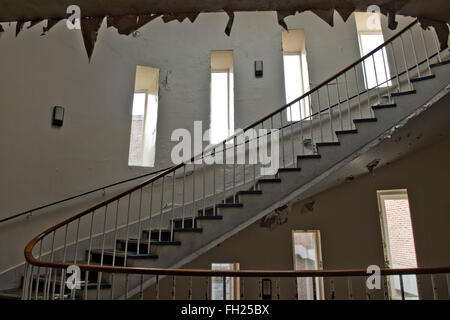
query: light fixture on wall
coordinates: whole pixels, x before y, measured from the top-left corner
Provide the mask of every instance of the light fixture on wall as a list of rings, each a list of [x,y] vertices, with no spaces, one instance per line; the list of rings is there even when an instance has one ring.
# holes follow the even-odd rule
[[[263,75],[263,61],[259,60],[260,61],[255,61],[255,77],[262,77]]]
[[[60,106],[55,106],[53,109],[52,125],[55,126],[61,127],[63,125],[64,115],[64,108]]]

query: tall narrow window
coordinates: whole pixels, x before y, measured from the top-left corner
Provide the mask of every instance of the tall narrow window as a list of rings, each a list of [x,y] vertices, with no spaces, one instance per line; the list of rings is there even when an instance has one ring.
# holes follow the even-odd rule
[[[296,99],[305,93],[310,90],[305,41],[304,30],[290,30],[282,32],[283,58],[284,68],[285,90],[286,102],[288,103]],[[310,117],[310,108],[308,98],[304,98],[287,109],[287,121],[298,121]]]
[[[239,300],[239,278],[225,277],[213,277],[211,280],[211,300]],[[228,270],[232,271],[235,270],[239,270],[239,263],[212,263],[212,270]]]
[[[211,106],[210,143],[215,144],[221,142],[234,133],[234,101],[233,68],[233,51],[211,51]]]
[[[307,270],[321,270],[322,268],[320,241],[320,232],[316,230],[310,231],[293,231],[294,267],[296,271]],[[298,278],[297,283],[298,300],[319,300],[324,298],[323,284],[322,279],[316,278],[316,279],[304,277],[305,278]]]
[[[361,56],[366,55],[384,43],[384,37],[382,32],[380,18],[379,14],[369,13],[355,13],[356,25],[357,27]],[[382,87],[391,86],[390,77],[390,72],[385,47],[377,52],[371,57],[364,60],[364,76],[366,88],[370,89],[377,86]]]
[[[141,66],[137,66],[136,71],[135,90],[133,98],[132,115],[128,166],[134,166],[153,167],[155,162],[155,150],[158,106],[158,93],[159,69]]]
[[[379,205],[385,254],[386,266],[390,268],[417,268],[417,264],[414,240],[407,189],[399,190],[386,190],[377,192]],[[402,275],[405,299],[418,299],[418,291],[416,275]],[[392,299],[401,299],[401,286],[399,276],[392,276],[388,278],[389,294]]]

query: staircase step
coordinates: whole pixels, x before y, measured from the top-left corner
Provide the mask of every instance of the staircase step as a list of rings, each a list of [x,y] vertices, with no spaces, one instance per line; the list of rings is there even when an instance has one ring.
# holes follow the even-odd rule
[[[161,241],[170,241],[172,237],[172,233],[171,230],[161,230]],[[160,234],[159,230],[152,230],[151,235],[151,241],[159,241],[160,239]],[[148,238],[148,232],[147,234],[147,240]]]
[[[315,159],[320,159],[321,157],[321,155],[319,154],[312,154],[310,155],[298,155],[297,158],[298,160]]]
[[[336,136],[337,135],[350,134],[356,134],[358,133],[357,129],[353,129],[351,130],[343,130],[335,131]]]
[[[223,218],[223,216],[217,215],[215,216],[200,216],[196,217],[196,220],[222,220]]]
[[[340,142],[320,142],[315,145],[318,147],[334,146],[340,146]]]
[[[243,206],[243,204],[241,203],[220,203],[216,205],[216,208],[242,208]]]
[[[407,91],[394,93],[391,94],[392,97],[401,96],[412,94],[415,94],[416,92],[416,90],[409,90],[411,91]]]
[[[262,194],[262,191],[260,190],[242,190],[244,191],[240,191],[236,194],[241,195],[258,195]]]
[[[447,61],[444,61],[436,63],[430,65],[431,68],[444,65],[449,64],[450,64],[450,60],[445,60]]]
[[[361,119],[355,119],[352,121],[356,124],[357,123],[364,123],[373,122],[377,122],[377,118],[363,118]]]
[[[189,218],[185,218],[184,221],[184,228],[187,229],[196,229],[197,227],[195,220],[196,219]],[[183,227],[183,219],[179,218],[181,219],[175,219],[172,221],[170,222],[174,224],[174,229],[179,229]]]
[[[279,168],[278,172],[298,172],[302,170],[301,168],[294,167],[292,168]]]
[[[376,105],[372,106],[372,109],[375,110],[388,108],[392,108],[398,106],[394,103],[390,104],[388,104]]]
[[[153,253],[147,254],[147,247],[144,243],[140,243],[140,251],[145,253],[138,254],[130,250],[130,243],[127,253],[127,259],[156,259],[159,257]],[[125,251],[115,250],[114,265],[117,266],[123,266],[125,261]],[[114,252],[114,249],[105,249],[103,256],[103,265],[112,265]],[[102,251],[101,249],[95,249],[91,251],[91,258],[92,262],[100,263],[101,259]]]
[[[203,232],[203,228],[174,228],[174,232],[187,233],[199,233]]]
[[[265,178],[264,179],[260,179],[259,178],[258,183],[281,183],[281,179],[279,178]]]
[[[411,82],[417,82],[431,79],[435,78],[435,75],[433,74],[431,75],[419,77],[412,79],[411,78]]]

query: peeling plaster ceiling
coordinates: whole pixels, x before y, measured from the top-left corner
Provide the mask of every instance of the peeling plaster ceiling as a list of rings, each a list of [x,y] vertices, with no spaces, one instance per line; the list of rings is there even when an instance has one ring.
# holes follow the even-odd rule
[[[395,14],[416,17],[420,20],[424,28],[431,26],[435,28],[442,45],[446,46],[449,32],[447,24],[450,20],[450,0],[297,0],[169,0],[32,0],[0,0],[0,22],[17,22],[16,29],[16,34],[20,33],[24,27],[26,22],[30,22],[32,26],[43,20],[47,20],[46,32],[58,22],[71,16],[65,12],[70,5],[78,5],[81,9],[81,27],[84,41],[89,59],[93,52],[99,28],[103,19],[107,17],[108,27],[115,27],[120,34],[128,35],[135,31],[154,19],[160,17],[166,22],[176,20],[181,22],[188,18],[193,23],[201,12],[224,12],[230,17],[225,29],[225,34],[230,35],[234,18],[234,12],[245,11],[276,11],[279,23],[284,29],[288,28],[284,20],[285,17],[309,10],[332,26],[335,9],[346,22],[353,11],[366,11],[371,6],[375,5],[379,7],[382,13],[389,17],[389,28],[396,29]],[[4,29],[0,26],[0,33]]]

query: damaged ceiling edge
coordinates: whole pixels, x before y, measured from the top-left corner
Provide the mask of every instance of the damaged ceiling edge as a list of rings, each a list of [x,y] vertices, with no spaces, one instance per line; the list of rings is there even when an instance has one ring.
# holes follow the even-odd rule
[[[89,61],[91,60],[98,36],[98,32],[104,19],[107,18],[107,28],[112,27],[116,28],[119,34],[128,36],[160,16],[165,23],[176,20],[180,23],[187,19],[193,24],[201,12],[193,12],[191,13],[153,13],[132,15],[93,17],[81,17],[81,30],[84,44]],[[350,5],[346,7],[333,8],[329,9],[308,9],[304,8],[296,10],[281,10],[276,11],[279,25],[288,31],[288,26],[284,20],[286,17],[295,15],[309,10],[333,28],[334,24],[334,10],[338,13],[345,23],[353,12],[358,11],[355,7]],[[446,48],[449,35],[449,28],[446,22],[438,21],[421,17],[417,17],[423,29],[433,27],[441,44],[442,49]],[[41,22],[47,19],[47,26],[43,28],[44,34],[54,27],[57,23],[68,18],[50,18],[31,21],[17,21],[15,33],[17,37],[23,31],[25,23],[30,22],[27,30]],[[385,9],[381,8],[381,13],[388,17],[388,27],[393,30],[397,28],[396,15],[396,10],[392,9]],[[229,19],[224,32],[228,36],[230,36],[236,12],[225,8],[224,12],[228,15]],[[6,32],[0,22],[0,33]]]

